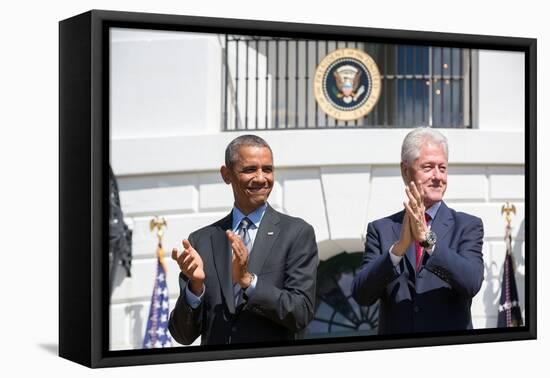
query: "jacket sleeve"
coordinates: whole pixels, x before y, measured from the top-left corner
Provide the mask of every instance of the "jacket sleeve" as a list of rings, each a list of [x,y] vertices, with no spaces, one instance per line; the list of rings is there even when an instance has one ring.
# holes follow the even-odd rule
[[[392,280],[396,279],[398,275],[389,255],[389,251],[382,250],[381,243],[380,232],[376,227],[374,221],[368,224],[365,246],[365,250],[361,266],[352,283],[352,295],[358,304],[363,305],[371,305],[384,295],[387,286]]]
[[[204,306],[202,302],[196,309],[192,309],[187,302],[185,296],[185,291],[187,283],[187,278],[184,274],[180,272],[179,279],[180,293],[175,306],[170,315],[169,322],[169,330],[172,337],[179,343],[184,345],[188,345],[194,342],[201,333],[202,325],[202,314]],[[190,243],[193,247],[194,243],[192,234],[189,238]]]
[[[313,318],[315,306],[316,273],[318,260],[318,252],[313,228],[305,222],[294,239],[287,254],[287,260],[285,264],[284,281],[282,289],[259,277],[255,290],[247,304],[247,309],[295,332],[303,330]]]

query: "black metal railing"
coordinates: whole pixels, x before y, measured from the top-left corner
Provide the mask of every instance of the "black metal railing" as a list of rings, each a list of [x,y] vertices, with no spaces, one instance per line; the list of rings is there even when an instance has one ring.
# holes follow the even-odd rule
[[[462,128],[471,127],[470,84],[471,51],[466,49],[338,41],[326,41],[226,35],[224,57],[225,69],[224,113],[223,127],[224,131],[271,129],[293,129],[361,127],[398,128],[426,125],[437,127]],[[357,48],[367,52],[376,62],[380,70],[382,82],[382,92],[376,107],[366,116],[354,121],[339,121],[325,114],[318,106],[314,98],[312,80],[317,64],[330,52],[343,47]]]

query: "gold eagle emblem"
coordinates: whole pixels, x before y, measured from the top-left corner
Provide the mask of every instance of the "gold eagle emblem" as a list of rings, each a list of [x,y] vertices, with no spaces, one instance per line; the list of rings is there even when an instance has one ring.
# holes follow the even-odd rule
[[[339,92],[337,95],[338,98],[342,98],[345,103],[349,103],[356,100],[364,91],[364,86],[359,87],[361,75],[362,73],[355,67],[351,65],[345,65],[338,68],[334,73],[336,83],[336,87],[338,88]]]

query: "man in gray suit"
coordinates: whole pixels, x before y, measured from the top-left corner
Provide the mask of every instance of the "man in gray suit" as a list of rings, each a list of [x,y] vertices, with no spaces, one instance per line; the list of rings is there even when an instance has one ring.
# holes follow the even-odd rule
[[[170,333],[175,340],[183,344],[190,344],[200,335],[202,345],[241,343],[289,340],[297,339],[313,317],[316,281],[317,249],[313,228],[301,219],[285,215],[275,210],[266,202],[274,184],[274,168],[271,148],[262,138],[252,135],[242,135],[230,142],[225,151],[225,164],[220,170],[224,182],[232,186],[234,197],[234,206],[230,214],[213,224],[193,232],[187,240],[183,240],[183,251],[172,249],[172,257],[180,267],[180,295],[169,321]]]

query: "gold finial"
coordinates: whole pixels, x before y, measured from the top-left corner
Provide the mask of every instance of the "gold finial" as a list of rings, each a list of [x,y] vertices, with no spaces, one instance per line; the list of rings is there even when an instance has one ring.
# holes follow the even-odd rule
[[[156,229],[159,247],[162,247],[162,238],[164,233],[164,229],[167,225],[167,223],[164,217],[159,219],[156,215],[150,222],[150,231],[154,231]]]
[[[507,223],[507,226],[510,226],[512,218],[511,217],[511,213],[516,214],[516,208],[514,204],[510,204],[508,201],[502,206],[501,210],[501,214],[505,214],[505,219]]]

